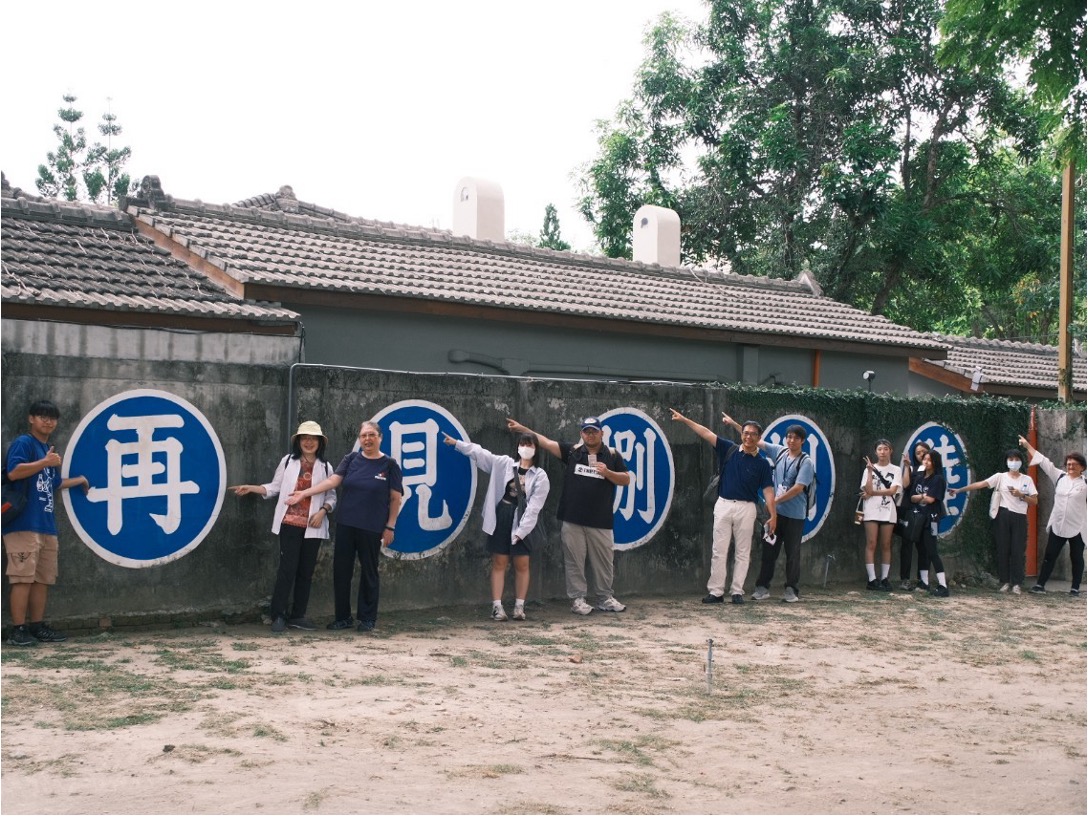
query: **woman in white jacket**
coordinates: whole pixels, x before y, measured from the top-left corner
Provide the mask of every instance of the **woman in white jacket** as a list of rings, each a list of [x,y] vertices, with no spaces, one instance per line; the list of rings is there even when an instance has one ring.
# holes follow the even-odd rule
[[[530,433],[521,433],[517,440],[517,459],[503,455],[495,455],[477,444],[457,440],[445,434],[444,442],[470,458],[481,471],[491,474],[482,510],[482,530],[488,537],[488,549],[492,557],[491,584],[493,602],[491,616],[494,621],[508,620],[502,601],[507,566],[513,560],[515,583],[515,603],[512,615],[514,620],[526,620],[524,605],[529,585],[529,570],[533,533],[536,529],[539,516],[550,490],[548,475],[537,464],[539,452],[536,436]]]
[[[1024,437],[1020,436],[1018,442],[1031,456],[1029,466],[1039,466],[1045,475],[1054,482],[1053,495],[1053,504],[1047,526],[1048,540],[1043,563],[1031,592],[1038,593],[1046,592],[1045,586],[1065,545],[1069,544],[1072,573],[1070,595],[1079,596],[1082,576],[1085,568],[1086,524],[1086,495],[1088,491],[1088,482],[1085,477],[1086,461],[1085,456],[1077,451],[1066,455],[1063,469],[1059,469],[1053,462],[1031,446]]]
[[[312,580],[321,542],[329,538],[329,516],[336,507],[336,491],[332,490],[310,497],[294,505],[289,505],[284,501],[292,492],[305,489],[326,479],[334,473],[334,468],[324,459],[327,440],[317,422],[302,422],[291,441],[291,452],[282,458],[271,481],[263,485],[239,485],[229,488],[238,496],[257,494],[267,499],[279,497],[274,511],[272,532],[279,536],[280,545],[278,570],[271,602],[272,632],[283,632],[288,627],[309,631],[317,628],[306,616]],[[290,613],[286,605],[293,589],[293,601]]]

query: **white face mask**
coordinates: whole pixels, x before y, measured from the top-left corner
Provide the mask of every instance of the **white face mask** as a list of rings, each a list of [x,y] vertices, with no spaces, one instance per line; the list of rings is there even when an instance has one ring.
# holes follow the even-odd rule
[[[535,447],[529,446],[518,446],[518,453],[522,460],[532,460],[536,451]]]
[[[1009,471],[1018,471],[1021,469],[1022,463],[1020,460],[1007,460],[1007,467]]]

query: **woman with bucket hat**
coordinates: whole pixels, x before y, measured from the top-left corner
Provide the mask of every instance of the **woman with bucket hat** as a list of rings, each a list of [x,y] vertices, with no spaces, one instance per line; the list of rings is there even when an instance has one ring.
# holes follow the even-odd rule
[[[327,439],[317,421],[306,421],[301,424],[291,440],[291,452],[281,459],[272,480],[264,485],[238,485],[230,488],[238,497],[254,493],[267,499],[278,497],[273,519],[272,532],[278,535],[280,543],[279,562],[270,608],[273,632],[282,632],[288,627],[309,631],[317,628],[306,616],[312,580],[321,542],[329,538],[329,516],[336,507],[336,490],[331,489],[290,505],[285,501],[291,493],[304,490],[326,479],[335,472],[325,458]],[[293,589],[293,601],[289,613],[287,604]]]

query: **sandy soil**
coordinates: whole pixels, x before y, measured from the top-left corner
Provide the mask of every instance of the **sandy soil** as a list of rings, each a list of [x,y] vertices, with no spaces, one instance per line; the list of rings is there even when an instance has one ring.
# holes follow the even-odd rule
[[[839,587],[806,592],[801,603],[749,602],[742,606],[702,606],[697,599],[627,598],[627,613],[574,617],[563,603],[530,606],[528,622],[491,623],[482,608],[384,614],[374,635],[322,631],[275,636],[263,627],[213,625],[173,631],[107,634],[28,649],[2,648],[2,811],[25,813],[1086,813],[1086,603],[1063,594],[1013,597],[980,590],[958,591],[947,601],[899,592],[883,595]],[[707,639],[714,639],[713,677],[708,692]]]

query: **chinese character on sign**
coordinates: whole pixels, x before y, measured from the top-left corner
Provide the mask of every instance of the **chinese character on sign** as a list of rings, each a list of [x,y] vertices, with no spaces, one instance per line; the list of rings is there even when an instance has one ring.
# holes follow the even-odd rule
[[[419,423],[392,422],[390,426],[391,440],[391,457],[399,462],[402,471],[405,503],[409,502],[415,493],[418,497],[416,504],[418,524],[421,530],[432,531],[447,530],[453,523],[446,501],[436,502],[441,505],[440,512],[432,516],[431,505],[438,474],[437,462],[439,447],[439,425],[433,418]]]
[[[99,404],[81,420],[66,451],[62,473],[85,473],[91,486],[87,493],[66,490],[63,498],[74,528],[86,545],[106,560],[123,567],[138,568],[163,565],[190,553],[209,533],[222,506],[225,483],[225,458],[218,438],[205,416],[186,400],[164,391],[136,390],[121,393]]]
[[[181,521],[181,495],[198,493],[200,489],[196,482],[180,480],[180,463],[184,445],[175,436],[155,441],[154,434],[159,429],[184,427],[183,417],[176,415],[129,417],[111,416],[106,424],[110,431],[136,431],[136,440],[127,443],[113,437],[105,445],[107,456],[107,478],[105,487],[92,487],[86,497],[92,503],[107,502],[107,529],[115,535],[123,529],[123,506],[127,499],[162,496],[167,498],[166,514],[148,513],[165,533],[176,533]]]
[[[617,488],[614,503],[614,534],[615,548],[619,550],[633,549],[649,541],[662,526],[668,514],[674,494],[675,474],[672,452],[660,427],[649,416],[635,408],[626,407],[613,410],[600,415],[603,427],[603,443],[614,448],[623,458],[632,477],[628,485]]]

